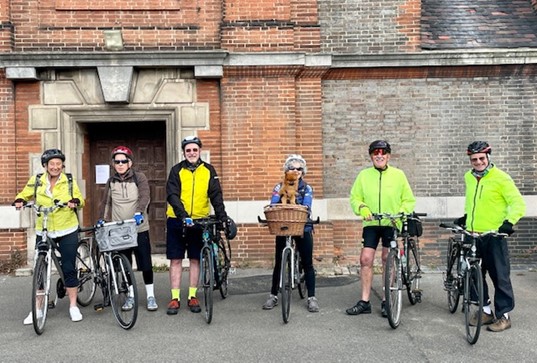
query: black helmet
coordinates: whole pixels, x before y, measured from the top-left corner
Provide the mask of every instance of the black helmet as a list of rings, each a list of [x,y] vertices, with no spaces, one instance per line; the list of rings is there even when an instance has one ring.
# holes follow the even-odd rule
[[[48,162],[48,161],[52,159],[57,158],[61,159],[63,163],[65,160],[65,156],[60,149],[49,149],[45,151],[44,151],[41,157],[41,162],[42,166],[45,166]]]
[[[197,144],[201,149],[202,147],[202,143],[200,139],[198,137],[194,136],[188,136],[184,138],[181,143],[182,150],[184,151],[186,145],[193,143]]]
[[[236,237],[237,233],[237,227],[234,221],[229,216],[226,222],[225,233],[226,237],[228,240],[232,240]]]
[[[467,155],[470,155],[478,153],[484,153],[491,154],[491,148],[489,144],[487,142],[483,141],[475,141],[468,145],[467,151]]]
[[[369,154],[372,154],[375,149],[382,149],[386,151],[387,153],[391,153],[391,147],[389,143],[387,141],[383,140],[375,140],[377,141],[373,141],[369,146]]]

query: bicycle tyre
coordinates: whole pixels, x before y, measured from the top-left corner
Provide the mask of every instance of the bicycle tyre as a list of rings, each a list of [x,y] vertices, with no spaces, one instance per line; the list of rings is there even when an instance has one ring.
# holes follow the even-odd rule
[[[292,282],[293,284],[292,277],[291,250],[289,249],[284,249],[281,265],[281,272],[280,276],[281,282],[281,288],[282,312],[282,316],[284,323],[288,323],[289,319],[291,302]]]
[[[96,284],[94,276],[95,274],[95,264],[88,245],[86,242],[80,242],[78,246],[76,259],[75,262],[75,266],[79,283],[77,298],[77,302],[82,306],[88,306],[93,299],[96,291]]]
[[[228,279],[230,267],[230,258],[228,252],[230,250],[229,245],[229,241],[225,240],[221,238],[219,242],[218,254],[217,259],[218,277],[219,279],[218,283],[220,294],[223,299],[227,298],[228,294]],[[227,246],[225,245],[227,241]]]
[[[392,249],[388,254],[385,267],[385,299],[386,303],[385,304],[388,320],[391,327],[395,329],[399,326],[402,306],[402,272],[401,261],[398,255],[398,251]]]
[[[406,271],[406,280],[407,294],[411,305],[415,305],[417,303],[421,303],[421,299],[422,293],[420,289],[421,270],[420,263],[420,257],[416,239],[409,238],[406,242],[406,252],[407,256]]]
[[[127,259],[123,254],[114,252],[108,261],[108,267],[109,271],[108,278],[108,288],[110,296],[110,301],[115,318],[118,323],[123,329],[128,330],[132,328],[136,323],[138,312],[138,293],[134,274],[132,267]],[[133,305],[132,309],[126,310],[122,308],[129,296],[133,298]]]
[[[46,254],[40,254],[37,259],[33,273],[32,294],[32,317],[34,330],[39,336],[43,333],[45,326],[49,305],[49,297],[51,282],[51,277],[49,273],[49,268],[48,264],[52,261],[48,261]]]
[[[460,279],[458,275],[458,264],[460,253],[460,245],[456,243],[454,239],[450,238],[448,245],[447,261],[446,278],[444,282],[444,287],[447,292],[448,308],[451,314],[456,312],[459,304],[460,298]]]
[[[471,264],[465,276],[464,301],[465,324],[466,328],[466,335],[467,341],[471,344],[475,344],[479,337],[482,325],[483,297],[483,278],[480,264],[476,262]],[[475,326],[470,325],[470,321],[474,315],[477,317]]]
[[[295,282],[297,286],[300,298],[303,299],[307,296],[307,293],[305,283],[305,274],[300,255],[299,251],[295,251]]]
[[[213,257],[210,248],[204,247],[201,252],[201,258],[200,262],[201,266],[201,280],[203,292],[204,308],[205,312],[204,317],[207,323],[210,324],[212,320],[213,314],[213,294],[214,278]]]

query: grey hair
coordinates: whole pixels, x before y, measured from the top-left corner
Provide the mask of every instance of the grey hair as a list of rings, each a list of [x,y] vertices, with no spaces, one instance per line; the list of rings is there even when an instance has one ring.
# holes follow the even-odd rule
[[[288,156],[283,165],[283,170],[284,172],[288,171],[290,167],[293,162],[298,162],[301,166],[303,168],[302,175],[306,175],[307,171],[307,165],[305,160],[301,155],[297,154],[292,154]]]

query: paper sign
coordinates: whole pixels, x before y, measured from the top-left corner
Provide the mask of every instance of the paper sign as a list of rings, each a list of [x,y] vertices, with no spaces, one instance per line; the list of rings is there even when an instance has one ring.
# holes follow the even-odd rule
[[[110,166],[106,164],[104,165],[95,165],[96,184],[106,184],[106,183],[110,176]]]

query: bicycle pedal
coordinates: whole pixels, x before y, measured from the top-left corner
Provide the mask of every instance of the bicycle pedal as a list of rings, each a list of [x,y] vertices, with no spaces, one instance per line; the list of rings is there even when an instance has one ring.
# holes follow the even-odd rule
[[[99,312],[103,310],[104,308],[103,304],[95,304],[94,306],[94,310]]]
[[[50,301],[48,304],[48,309],[53,309],[57,306],[56,305],[54,301]]]

